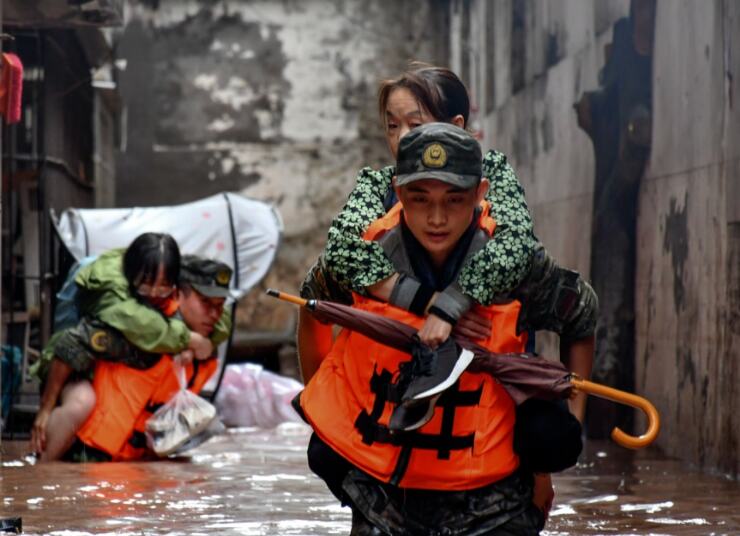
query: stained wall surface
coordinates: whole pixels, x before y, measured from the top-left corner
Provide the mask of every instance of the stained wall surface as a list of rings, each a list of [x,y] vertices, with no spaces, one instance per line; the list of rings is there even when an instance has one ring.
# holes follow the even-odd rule
[[[740,7],[731,0],[705,2],[658,0],[655,21],[652,82],[653,86],[652,154],[639,193],[635,309],[636,391],[654,401],[664,419],[657,445],[669,454],[704,467],[738,476],[740,453],[740,247],[740,97],[737,80],[740,69]],[[597,88],[614,22],[630,13],[630,1],[599,2],[502,0],[495,2],[451,2],[450,62],[469,84],[478,108],[475,125],[485,146],[505,151],[524,185],[538,236],[561,263],[589,276],[593,214],[594,164],[593,147],[587,135],[578,128],[573,106],[583,92]],[[556,338],[538,334],[538,348],[547,355],[557,352]]]
[[[739,471],[740,412],[740,129],[739,92],[734,78],[740,70],[740,8],[732,0],[698,3],[687,1],[659,1],[656,17],[652,154],[641,192],[638,229],[637,304],[637,387],[654,399],[664,418],[660,444],[669,454],[737,476]]]
[[[411,58],[434,62],[446,57],[446,41],[435,36],[446,35],[447,9],[432,9],[432,0],[415,0],[406,2],[309,0],[204,2],[200,1],[155,2],[133,0],[127,3],[125,27],[118,47],[121,95],[126,105],[122,149],[118,155],[118,206],[171,204],[185,202],[222,191],[235,191],[276,204],[285,222],[285,240],[266,284],[295,292],[307,270],[323,247],[329,222],[343,204],[361,166],[389,164],[377,113],[376,93],[379,80],[396,75]],[[242,322],[254,329],[284,329],[290,309],[271,300],[250,299],[240,310]]]

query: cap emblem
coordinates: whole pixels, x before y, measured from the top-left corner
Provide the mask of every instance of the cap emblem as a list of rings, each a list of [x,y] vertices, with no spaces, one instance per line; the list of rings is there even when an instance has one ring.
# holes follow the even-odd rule
[[[217,273],[216,278],[216,282],[220,285],[226,285],[228,284],[230,279],[230,275],[227,271],[223,270]]]
[[[447,155],[445,150],[440,143],[433,143],[425,149],[422,157],[422,161],[425,166],[432,168],[440,168],[445,166],[447,162]]]

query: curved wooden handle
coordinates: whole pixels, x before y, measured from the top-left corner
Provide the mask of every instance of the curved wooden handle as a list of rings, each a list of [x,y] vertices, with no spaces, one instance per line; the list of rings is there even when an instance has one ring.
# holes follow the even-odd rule
[[[643,397],[600,384],[594,383],[573,375],[570,380],[574,387],[580,391],[639,409],[645,413],[648,421],[648,429],[644,434],[636,437],[627,434],[617,427],[612,430],[611,437],[615,442],[624,447],[634,449],[644,448],[652,443],[656,438],[660,429],[660,416],[653,404]]]

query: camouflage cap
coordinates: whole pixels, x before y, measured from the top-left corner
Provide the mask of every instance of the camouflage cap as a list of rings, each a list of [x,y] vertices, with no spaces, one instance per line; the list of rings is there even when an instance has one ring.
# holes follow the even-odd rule
[[[396,170],[396,186],[403,186],[418,180],[429,179],[437,179],[463,189],[469,189],[477,186],[482,176],[482,155],[480,146],[473,136],[463,129],[449,123],[428,123],[415,128],[401,138],[399,145]]]
[[[180,281],[191,286],[202,295],[213,298],[227,298],[232,296],[229,286],[232,275],[232,269],[227,265],[219,261],[207,259],[193,255],[184,255],[181,262]]]

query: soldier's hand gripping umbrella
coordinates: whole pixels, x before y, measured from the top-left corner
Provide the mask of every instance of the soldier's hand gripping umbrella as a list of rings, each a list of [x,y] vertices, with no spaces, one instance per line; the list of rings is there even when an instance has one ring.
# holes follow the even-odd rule
[[[648,423],[648,430],[640,436],[631,436],[615,426],[611,435],[612,439],[621,446],[634,449],[644,448],[653,442],[658,434],[660,426],[659,414],[653,404],[643,397],[583,379],[569,372],[562,363],[537,357],[532,354],[502,354],[492,353],[466,338],[454,337],[459,348],[473,352],[474,358],[468,369],[472,372],[486,372],[496,378],[518,405],[530,398],[553,399],[567,398],[579,391],[633,407],[644,412]],[[308,300],[268,288],[267,294],[306,308],[320,321],[334,324],[359,333],[382,344],[410,354],[418,344],[417,329],[404,323],[369,312],[356,309],[349,306],[322,300]]]

